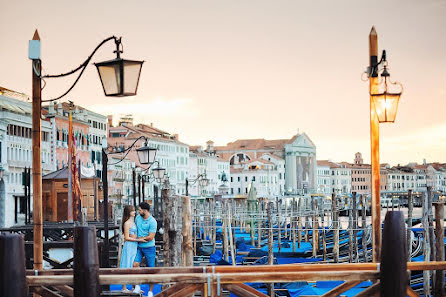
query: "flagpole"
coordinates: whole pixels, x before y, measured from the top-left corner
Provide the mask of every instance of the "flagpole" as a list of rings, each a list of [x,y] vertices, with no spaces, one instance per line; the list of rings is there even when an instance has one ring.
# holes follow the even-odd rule
[[[72,116],[71,105],[70,103],[69,116],[69,125],[68,146],[68,166],[67,170],[68,176],[68,222],[73,222],[73,206],[72,201],[73,203],[72,190],[72,132],[73,134],[72,127]]]

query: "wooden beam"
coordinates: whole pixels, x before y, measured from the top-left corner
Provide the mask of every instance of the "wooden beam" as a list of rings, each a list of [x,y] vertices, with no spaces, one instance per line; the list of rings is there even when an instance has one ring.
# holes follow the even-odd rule
[[[182,289],[168,296],[171,297],[181,297],[188,296],[193,293],[201,289],[202,285],[200,284],[192,284],[188,285]]]
[[[173,294],[191,285],[187,284],[181,283],[178,283],[164,290],[157,294],[158,297],[169,297]]]
[[[420,297],[420,295],[413,290],[409,285],[407,288],[407,295],[410,297]]]
[[[268,266],[269,265],[249,266],[235,266],[237,267],[225,266],[215,267],[215,273],[228,273],[261,272],[277,272],[322,271],[366,271],[377,270],[377,263],[354,263],[352,264],[292,264]],[[155,268],[131,268],[127,269],[111,268],[100,268],[100,275],[120,275],[147,274],[151,275],[156,274],[172,274],[195,273],[203,273],[203,267],[159,267]],[[446,270],[446,261],[434,261],[430,262],[408,262],[408,270],[414,271],[429,270]],[[73,269],[52,269],[38,272],[38,276],[65,275],[72,275]],[[35,276],[34,270],[26,270],[27,276]],[[212,273],[212,265],[206,268],[205,273]]]
[[[33,289],[34,293],[36,293],[43,297],[63,297],[63,296],[47,288],[42,286],[43,287],[37,287]]]
[[[264,283],[283,282],[302,281],[343,280],[348,281],[377,280],[379,277],[379,271],[327,271],[323,273],[317,272],[265,272],[233,273],[228,273],[220,274],[221,283],[266,282]],[[144,274],[122,275],[99,275],[99,281],[101,285],[120,283],[124,282],[130,284],[153,283],[174,283],[178,282],[185,283],[203,283],[207,282],[207,274],[200,273],[200,274],[185,273],[183,274],[154,274],[150,275]],[[28,286],[57,285],[73,285],[73,276],[69,275],[55,275],[53,276],[27,276]]]
[[[329,291],[321,296],[322,297],[336,297],[340,295],[342,293],[354,287],[362,282],[363,281],[347,281],[349,282],[345,282]]]
[[[72,287],[65,285],[61,286],[55,286],[55,288],[63,294],[68,296],[69,297],[74,297],[74,291]]]
[[[268,297],[268,295],[266,295],[244,284],[226,284],[222,286],[225,289],[232,293],[233,293],[240,297]],[[249,287],[253,290],[249,290],[245,287]]]
[[[378,280],[378,282],[369,287],[355,296],[356,297],[367,297],[374,296],[374,294],[378,293],[380,289],[380,283]]]

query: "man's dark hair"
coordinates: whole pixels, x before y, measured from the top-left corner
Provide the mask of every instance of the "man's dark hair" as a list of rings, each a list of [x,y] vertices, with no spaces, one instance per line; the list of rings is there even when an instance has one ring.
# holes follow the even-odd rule
[[[139,205],[139,206],[141,209],[145,209],[150,212],[150,204],[149,204],[146,202],[141,202]]]

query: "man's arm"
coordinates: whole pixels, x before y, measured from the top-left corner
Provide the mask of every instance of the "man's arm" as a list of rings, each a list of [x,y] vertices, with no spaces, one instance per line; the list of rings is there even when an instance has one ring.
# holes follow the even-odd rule
[[[149,235],[144,237],[140,237],[138,238],[143,239],[148,242],[148,241],[152,241],[154,239],[155,235],[155,233],[149,233]]]

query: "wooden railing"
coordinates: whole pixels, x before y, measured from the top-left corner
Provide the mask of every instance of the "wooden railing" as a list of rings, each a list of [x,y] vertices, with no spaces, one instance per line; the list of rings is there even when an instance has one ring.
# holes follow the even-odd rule
[[[98,269],[98,285],[105,285],[126,283],[131,284],[172,284],[156,296],[186,296],[200,290],[203,296],[220,296],[223,289],[231,292],[241,297],[262,296],[266,295],[244,284],[245,283],[285,283],[301,281],[332,281],[337,280],[345,282],[321,296],[337,296],[364,281],[372,281],[376,283],[355,296],[371,296],[380,291],[380,263],[358,263],[354,264],[301,264],[250,266],[217,266],[195,267],[147,268],[123,269]],[[35,272],[28,269],[26,279],[29,288],[34,292],[51,291],[48,287],[61,288],[74,285],[74,279],[73,270],[63,269],[65,270],[51,270]],[[445,270],[446,262],[407,262],[408,271],[435,270]],[[408,296],[420,296],[408,286],[407,291]]]

